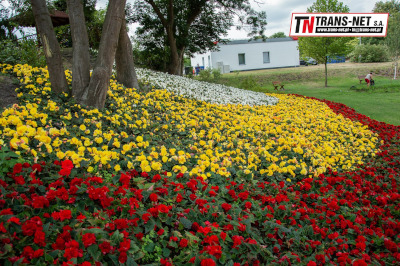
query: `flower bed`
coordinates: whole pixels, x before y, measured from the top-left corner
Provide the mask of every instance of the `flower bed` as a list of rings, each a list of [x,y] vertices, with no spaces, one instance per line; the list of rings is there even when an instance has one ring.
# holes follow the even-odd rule
[[[142,83],[146,83],[159,88],[167,90],[186,97],[197,99],[197,100],[220,104],[238,104],[254,106],[255,105],[272,105],[277,103],[278,99],[262,93],[245,90],[223,85],[199,81],[179,76],[170,75],[165,73],[152,71],[151,70],[138,68],[137,71],[138,78],[141,79]]]
[[[218,105],[180,97],[161,89],[145,94],[112,83],[105,111],[85,109],[73,104],[65,95],[53,96],[46,83],[47,71],[26,66],[2,66],[2,72],[14,71],[26,85],[19,89],[21,105],[5,110],[0,118],[3,144],[0,152],[2,177],[0,183],[0,263],[55,264],[70,263],[84,265],[100,263],[132,265],[153,263],[165,265],[242,265],[299,264],[320,265],[331,263],[340,265],[393,264],[400,260],[400,195],[398,190],[400,174],[399,128],[371,120],[342,105],[294,96],[279,96],[279,104],[272,106],[256,106]],[[383,140],[378,150],[378,136]]]

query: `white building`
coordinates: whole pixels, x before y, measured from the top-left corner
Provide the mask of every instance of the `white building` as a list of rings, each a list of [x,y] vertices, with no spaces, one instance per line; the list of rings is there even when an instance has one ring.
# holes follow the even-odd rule
[[[247,41],[249,40],[235,40],[225,44],[219,44],[219,51],[209,52],[202,54],[195,54],[191,61],[192,67],[198,67],[220,69],[222,73],[227,73],[233,71],[254,70],[261,69],[287,67],[299,66],[299,61],[298,40],[289,37],[287,38],[272,38],[265,41],[261,40]]]

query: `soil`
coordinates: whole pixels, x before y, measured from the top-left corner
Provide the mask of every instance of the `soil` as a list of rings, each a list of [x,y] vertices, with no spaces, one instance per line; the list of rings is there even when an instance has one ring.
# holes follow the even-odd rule
[[[17,82],[8,76],[0,75],[0,113],[4,107],[8,107],[16,103],[17,103],[17,95],[15,91],[16,88],[18,88]]]

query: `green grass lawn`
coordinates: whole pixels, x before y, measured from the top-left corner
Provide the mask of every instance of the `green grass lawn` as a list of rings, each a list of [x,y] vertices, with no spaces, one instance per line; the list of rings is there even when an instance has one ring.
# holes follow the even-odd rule
[[[324,87],[324,69],[322,65],[314,66],[253,71],[227,74],[222,77],[220,82],[232,86],[238,86],[245,89],[263,92],[273,92],[272,81],[277,80],[284,82],[285,86],[285,91],[280,93],[291,93],[328,100],[341,103],[353,108],[358,112],[368,116],[373,119],[395,125],[400,125],[400,80],[393,80],[391,75],[392,63],[356,64],[352,63],[328,64],[328,87]],[[374,78],[376,82],[375,86],[368,88],[365,83],[360,85],[356,75],[367,74],[370,70],[375,73]]]

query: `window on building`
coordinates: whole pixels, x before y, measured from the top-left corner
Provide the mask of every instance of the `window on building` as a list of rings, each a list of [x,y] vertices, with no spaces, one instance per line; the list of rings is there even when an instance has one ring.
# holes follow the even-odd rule
[[[211,57],[212,56],[208,55],[208,67],[211,68]]]
[[[243,53],[239,54],[238,53],[239,65],[245,65],[245,54]]]
[[[270,57],[269,52],[263,52],[263,63],[270,63]]]
[[[205,67],[205,60],[203,56],[202,59],[202,66]]]

